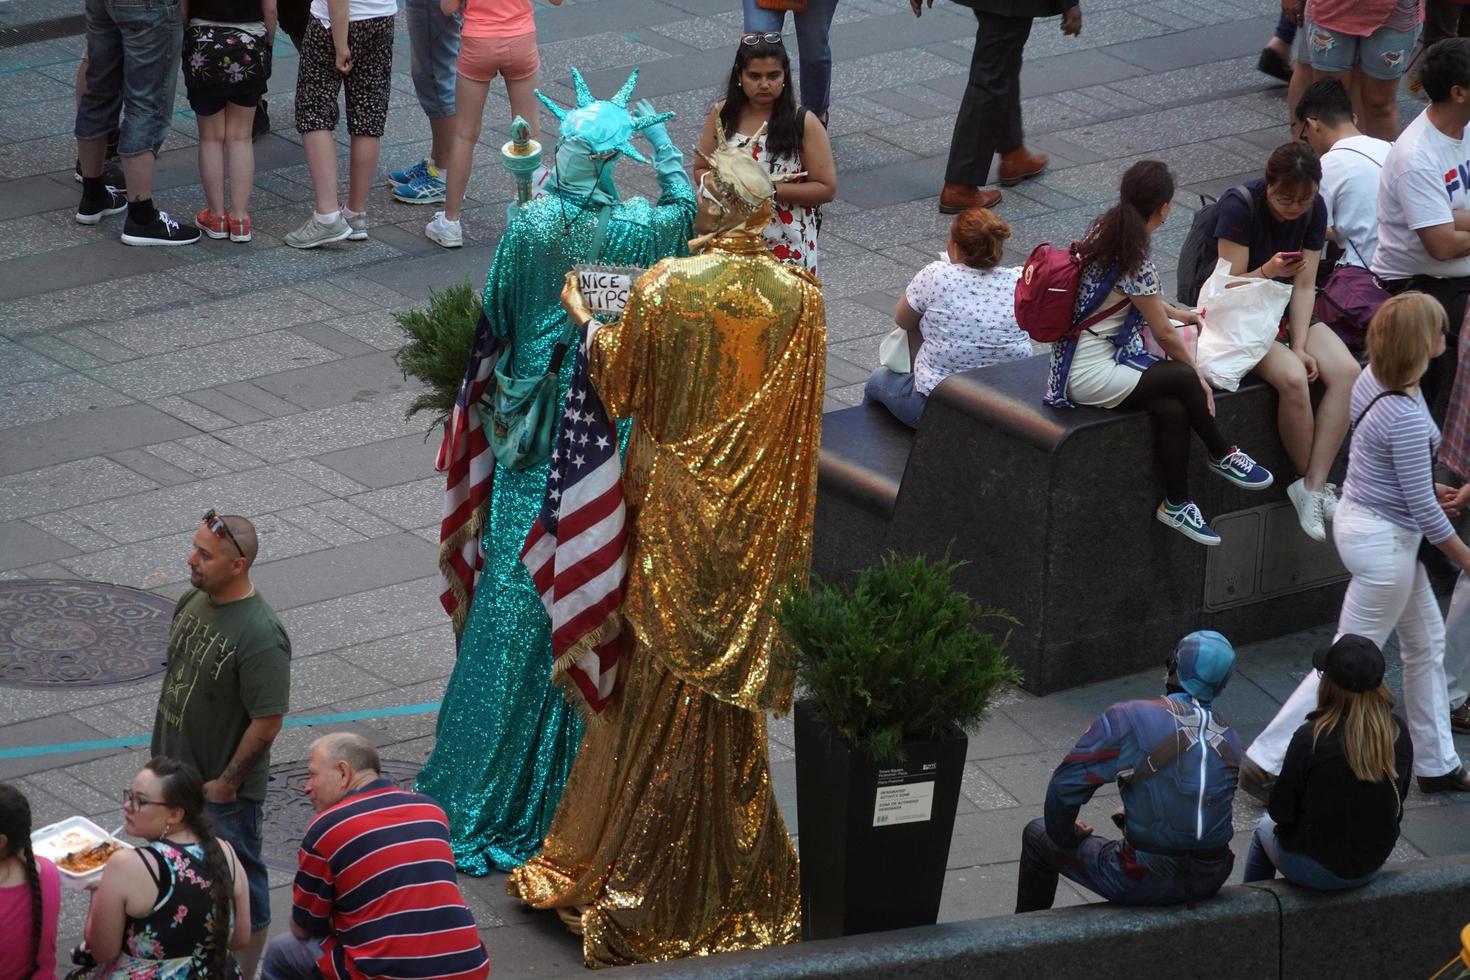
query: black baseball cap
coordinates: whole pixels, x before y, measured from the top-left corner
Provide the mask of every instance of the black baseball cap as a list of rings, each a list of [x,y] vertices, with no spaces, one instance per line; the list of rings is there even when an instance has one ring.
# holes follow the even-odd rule
[[[1371,640],[1360,635],[1348,633],[1341,636],[1330,646],[1321,648],[1313,655],[1313,666],[1327,675],[1340,687],[1350,692],[1361,693],[1375,689],[1382,683],[1385,672],[1385,663],[1379,647]]]

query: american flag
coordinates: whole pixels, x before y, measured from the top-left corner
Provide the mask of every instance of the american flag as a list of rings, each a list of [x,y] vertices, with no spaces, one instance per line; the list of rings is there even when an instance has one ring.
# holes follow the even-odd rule
[[[475,588],[476,579],[483,566],[480,510],[491,494],[495,460],[483,429],[479,402],[493,376],[493,370],[501,345],[492,332],[483,311],[476,327],[472,349],[444,439],[436,461],[436,470],[447,473],[443,515],[440,532],[441,603],[454,621],[456,629],[462,629]]]
[[[618,657],[619,610],[626,576],[626,513],[616,431],[588,378],[584,341],[579,347],[541,510],[520,553],[551,619],[553,664],[571,679],[593,712],[601,712],[614,691]]]

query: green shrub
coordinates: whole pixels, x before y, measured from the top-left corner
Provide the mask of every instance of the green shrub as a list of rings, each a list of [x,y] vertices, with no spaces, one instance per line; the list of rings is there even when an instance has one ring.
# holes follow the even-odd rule
[[[393,355],[404,377],[417,379],[428,388],[409,405],[404,415],[407,419],[422,411],[434,412],[433,426],[437,428],[451,416],[473,342],[474,333],[481,309],[480,296],[468,281],[437,291],[430,289],[428,309],[394,312],[393,317],[410,340]]]
[[[904,741],[940,739],[982,723],[998,690],[1019,683],[1019,674],[1002,653],[1010,633],[998,641],[975,625],[988,619],[1009,625],[1016,621],[1006,613],[982,607],[951,585],[954,573],[963,563],[944,558],[936,561],[891,553],[876,564],[863,570],[853,588],[814,580],[809,588],[793,587],[783,599],[778,617],[796,646],[796,676],[802,694],[845,743],[863,749],[879,764],[901,761]]]

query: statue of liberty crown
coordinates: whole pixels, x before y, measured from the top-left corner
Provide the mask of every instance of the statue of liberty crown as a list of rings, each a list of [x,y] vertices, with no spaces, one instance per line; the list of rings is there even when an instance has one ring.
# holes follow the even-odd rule
[[[609,158],[619,153],[643,164],[650,162],[630,143],[633,134],[673,118],[674,112],[664,112],[635,117],[628,112],[628,105],[639,74],[636,68],[611,100],[596,100],[580,71],[574,67],[569,70],[577,97],[576,108],[569,110],[559,105],[538,89],[535,94],[558,120],[562,139],[579,138],[588,144],[593,154]]]

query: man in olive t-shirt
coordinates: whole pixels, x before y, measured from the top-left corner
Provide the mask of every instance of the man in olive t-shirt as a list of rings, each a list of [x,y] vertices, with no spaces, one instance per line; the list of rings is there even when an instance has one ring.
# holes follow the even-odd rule
[[[274,612],[256,592],[248,574],[259,547],[253,524],[241,516],[218,516],[211,510],[196,533],[188,561],[193,588],[178,601],[172,621],[166,670],[151,743],[152,753],[176,758],[197,768],[203,776],[207,810],[219,835],[233,844],[249,879],[252,935],[250,945],[235,955],[244,978],[250,980],[262,950],[270,920],[268,881],[262,857],[262,821],[271,743],[280,730],[288,705],[290,678],[290,643]]]

